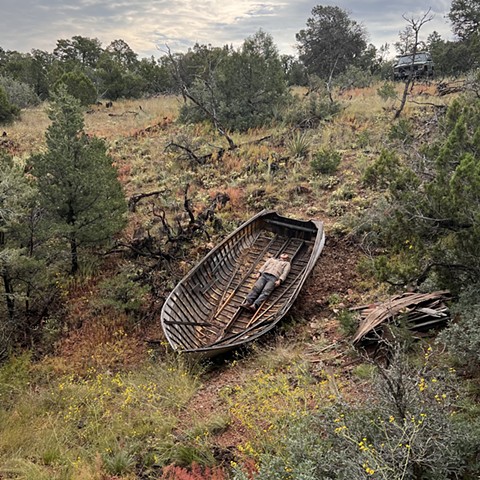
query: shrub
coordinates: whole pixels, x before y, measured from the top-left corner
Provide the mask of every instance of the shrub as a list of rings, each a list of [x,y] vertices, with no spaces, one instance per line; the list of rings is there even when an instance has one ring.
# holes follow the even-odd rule
[[[445,344],[453,358],[473,372],[477,372],[480,365],[480,292],[478,284],[474,284],[463,292],[460,297],[459,301],[452,309],[452,313],[455,320],[450,326],[439,335],[439,340]]]
[[[475,478],[479,471],[480,465],[476,459],[480,437],[479,420],[465,417],[458,410],[457,393],[459,387],[452,374],[430,366],[432,349],[425,350],[423,365],[415,367],[402,350],[394,346],[389,367],[377,365],[377,374],[372,383],[373,390],[357,406],[340,402],[333,406],[324,408],[317,413],[302,417],[282,431],[276,451],[265,452],[259,456],[258,472],[249,477],[242,466],[234,468],[234,480],[264,480],[290,478],[306,480],[325,479],[422,479]]]
[[[341,329],[346,336],[350,336],[354,334],[358,326],[358,319],[354,312],[347,309],[342,309],[339,313],[337,318],[340,324]]]
[[[73,71],[71,72],[67,72],[55,83],[55,91],[58,91],[59,85],[65,85],[68,94],[79,100],[84,107],[94,103],[97,98],[97,91],[92,81],[82,72]]]
[[[374,78],[368,69],[363,68],[356,66],[350,65],[346,70],[335,78],[334,85],[342,89],[361,88],[365,88],[370,86],[373,82]]]
[[[290,156],[298,158],[303,158],[307,156],[309,151],[310,143],[311,143],[308,137],[305,132],[295,131],[287,142],[287,146]]]
[[[18,108],[14,105],[9,102],[7,95],[3,87],[0,84],[0,123],[7,123],[13,120],[18,113]]]
[[[121,313],[133,314],[137,314],[141,313],[149,287],[140,285],[135,279],[134,275],[122,271],[121,273],[111,278],[102,281],[100,285],[100,297],[99,301],[100,306],[104,306],[111,307]]]
[[[26,84],[5,76],[0,76],[0,89],[2,86],[10,103],[21,109],[26,107],[38,105],[40,101],[39,97],[35,94],[30,85]]]
[[[391,82],[385,82],[381,87],[377,89],[377,93],[380,97],[382,100],[386,101],[390,99],[395,99],[397,94],[396,95],[395,85]]]
[[[403,143],[410,143],[413,139],[412,123],[408,119],[404,118],[400,118],[397,122],[393,124],[389,132],[389,140],[397,140]]]
[[[383,189],[387,188],[390,184],[397,176],[400,169],[400,161],[397,154],[395,152],[387,150],[383,150],[378,158],[370,165],[365,170],[362,180],[364,185],[376,188]]]
[[[437,288],[452,290],[456,294],[465,286],[479,281],[479,232],[477,219],[480,208],[480,171],[475,153],[478,143],[478,120],[480,112],[480,100],[460,98],[453,101],[440,125],[441,129],[433,139],[420,152],[400,157],[390,152],[383,152],[380,158],[365,173],[364,182],[387,190],[379,212],[376,205],[369,210],[377,209],[376,217],[379,221],[373,224],[368,236],[370,241],[375,238],[377,245],[385,249],[385,254],[391,252],[400,262],[390,259],[387,266],[395,264],[405,272],[411,270],[406,277],[399,272],[407,283],[415,281],[419,285],[427,280],[436,282]],[[392,129],[390,136],[404,141],[410,137],[412,128],[408,121],[399,121]],[[359,220],[362,224],[370,214],[363,211]],[[402,265],[403,261],[407,261],[409,265],[406,270]],[[388,281],[398,284],[398,280],[389,277]]]
[[[332,149],[322,149],[314,154],[311,163],[311,167],[312,171],[316,174],[334,174],[336,171],[341,161],[341,155],[339,152]]]
[[[286,106],[283,113],[283,119],[286,124],[298,126],[304,128],[315,128],[323,120],[327,120],[333,117],[340,111],[341,107],[339,103],[330,100],[326,92],[313,92],[306,96],[301,97],[299,96],[292,97]]]
[[[222,60],[214,69],[211,65],[205,66],[209,79],[198,78],[189,89],[190,101],[194,97],[196,101],[188,102],[182,107],[179,119],[184,122],[205,120],[212,121],[214,115],[219,123],[225,128],[233,130],[245,131],[251,128],[262,126],[269,121],[276,115],[277,107],[282,104],[287,95],[285,76],[277,49],[271,36],[260,30],[251,37],[247,38],[239,50],[225,50]]]

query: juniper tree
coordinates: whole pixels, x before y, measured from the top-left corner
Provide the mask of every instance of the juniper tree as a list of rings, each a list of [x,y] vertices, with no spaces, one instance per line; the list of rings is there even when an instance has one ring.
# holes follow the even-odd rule
[[[383,255],[376,258],[375,265],[380,278],[396,284],[415,283],[419,286],[429,278],[435,281],[440,288],[449,288],[457,292],[480,280],[480,101],[470,97],[453,101],[443,121],[437,140],[422,148],[422,162],[417,162],[418,155],[403,161],[396,155],[384,152],[376,162],[368,169],[364,178],[366,182],[386,191],[385,198],[363,218],[375,218],[368,236],[376,239],[376,245],[390,250],[389,258]]]
[[[350,18],[348,12],[336,6],[330,6],[316,5],[312,11],[312,16],[308,18],[306,27],[296,34],[296,39],[298,43],[299,57],[309,72],[327,81],[344,71],[350,65],[354,65],[357,59],[361,58],[367,47],[366,39],[367,35],[365,28],[360,24]]]
[[[14,117],[18,112],[18,108],[10,103],[8,99],[7,95],[3,87],[0,84],[0,124],[5,123],[12,121]]]
[[[37,179],[41,202],[46,213],[52,238],[58,239],[69,246],[70,270],[73,275],[77,272],[79,265],[78,261],[79,249],[83,246],[99,245],[109,241],[125,224],[126,201],[116,171],[108,154],[106,144],[100,139],[87,135],[84,131],[84,121],[79,101],[68,94],[64,88],[55,95],[48,115],[52,122],[46,133],[47,151],[32,158],[33,172]]]
[[[55,84],[55,89],[58,89],[60,85],[65,85],[66,88],[69,94],[80,100],[82,105],[87,106],[95,103],[97,96],[97,91],[93,82],[86,74],[80,71],[65,72]]]
[[[36,300],[45,296],[34,285],[39,283],[39,277],[42,271],[42,261],[34,257],[34,245],[36,238],[30,230],[32,223],[32,218],[38,214],[36,207],[36,187],[34,182],[26,176],[23,167],[8,155],[0,151],[0,221],[0,359],[7,354],[20,331],[25,335],[29,328],[24,322],[31,312],[31,306],[37,305]]]
[[[190,88],[181,69],[181,64],[171,55],[170,60],[175,70],[176,79],[189,102],[185,104],[181,111],[180,119],[185,122],[211,120],[219,131],[232,130],[244,131],[262,125],[274,116],[277,107],[287,98],[287,86],[280,56],[271,36],[261,30],[245,40],[239,50],[227,49],[221,50],[217,49],[210,51],[206,74],[198,75]]]
[[[14,271],[18,263],[18,259],[22,254],[21,249],[15,241],[12,241],[12,232],[20,219],[24,210],[25,199],[28,195],[28,186],[20,171],[14,164],[11,158],[4,154],[0,154],[0,165],[2,172],[0,182],[0,291],[4,300],[8,318],[12,321],[15,311]],[[0,307],[0,314],[2,311],[2,307]]]

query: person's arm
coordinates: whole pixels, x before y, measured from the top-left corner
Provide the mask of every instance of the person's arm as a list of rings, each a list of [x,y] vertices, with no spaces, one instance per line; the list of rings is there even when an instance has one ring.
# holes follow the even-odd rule
[[[257,274],[257,278],[259,278],[263,272],[264,272],[270,260],[271,259],[267,259],[264,263],[260,269]]]
[[[292,265],[288,262],[284,265],[283,270],[279,278],[281,284],[282,283],[283,283],[288,275],[289,272]]]

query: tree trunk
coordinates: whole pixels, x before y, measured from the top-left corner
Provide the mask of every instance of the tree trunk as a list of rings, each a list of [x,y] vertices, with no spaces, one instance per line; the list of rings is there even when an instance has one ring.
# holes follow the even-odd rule
[[[412,76],[412,74],[410,74],[406,83],[405,84],[400,106],[397,110],[395,114],[394,119],[397,119],[400,115],[403,110],[404,106],[405,106],[408,95],[409,87],[410,89],[410,84],[413,83]]]
[[[74,275],[77,273],[78,269],[78,253],[77,249],[78,249],[76,238],[74,233],[72,233],[70,239],[71,262],[71,274]]]
[[[67,223],[71,228],[69,235],[70,239],[70,249],[71,265],[71,269],[70,274],[75,275],[78,270],[78,245],[77,241],[75,228],[76,218],[75,213],[72,202],[68,202],[69,209],[67,217]]]
[[[5,295],[6,302],[9,318],[12,322],[15,312],[15,301],[13,297],[14,292],[11,279],[7,273],[4,273],[2,276],[4,285]]]

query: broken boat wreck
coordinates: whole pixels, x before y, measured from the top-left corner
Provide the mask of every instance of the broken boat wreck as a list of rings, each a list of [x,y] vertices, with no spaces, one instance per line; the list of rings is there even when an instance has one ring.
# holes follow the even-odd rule
[[[180,281],[168,297],[162,309],[161,318],[162,327],[170,345],[174,350],[194,354],[206,358],[223,353],[253,341],[271,330],[288,312],[320,256],[325,240],[322,222],[295,220],[280,215],[273,211],[264,210],[239,227],[216,247]],[[291,268],[286,279],[263,303],[254,313],[240,307],[255,282],[258,271],[268,257],[277,257],[286,252],[290,256]]]

